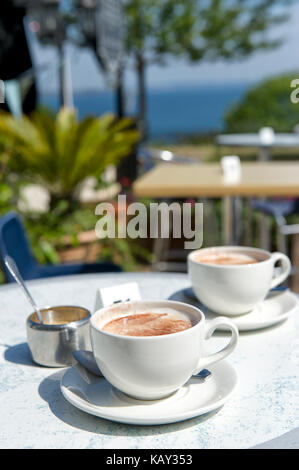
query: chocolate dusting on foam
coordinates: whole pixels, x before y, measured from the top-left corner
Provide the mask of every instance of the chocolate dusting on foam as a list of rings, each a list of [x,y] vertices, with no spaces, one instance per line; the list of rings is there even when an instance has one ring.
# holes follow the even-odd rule
[[[178,319],[177,317],[164,313],[150,313],[133,314],[115,319],[109,322],[102,328],[103,330],[111,333],[129,336],[156,336],[165,335],[182,331],[191,327],[192,325],[190,319]]]

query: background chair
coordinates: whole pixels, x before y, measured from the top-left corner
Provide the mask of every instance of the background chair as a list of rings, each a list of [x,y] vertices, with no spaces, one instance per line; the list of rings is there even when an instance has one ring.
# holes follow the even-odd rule
[[[287,217],[293,215],[299,215],[299,198],[297,199],[277,199],[255,200],[252,203],[252,208],[261,212],[266,215],[273,216],[276,224],[277,234],[277,244],[278,250],[284,253],[289,256],[289,252],[288,248],[287,237],[288,235],[292,235],[299,234],[299,224],[288,224],[286,218]]]
[[[10,255],[15,261],[24,280],[36,279],[40,278],[88,273],[118,272],[122,271],[120,267],[108,262],[92,263],[80,263],[64,265],[40,265],[34,257],[21,220],[19,215],[14,212],[9,212],[0,219],[0,264],[5,276],[6,282],[15,282],[4,263],[4,259],[5,255]]]
[[[198,159],[190,157],[185,157],[181,155],[174,154],[174,153],[168,150],[156,149],[142,146],[138,148],[137,158],[139,165],[139,173],[143,173],[148,171],[158,164],[165,163],[174,163],[197,164],[201,161]]]

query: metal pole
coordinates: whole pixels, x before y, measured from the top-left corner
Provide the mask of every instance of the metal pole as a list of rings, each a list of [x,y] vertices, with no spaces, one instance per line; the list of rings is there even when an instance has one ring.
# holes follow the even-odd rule
[[[58,83],[59,91],[58,89],[59,102],[60,106],[64,106],[64,79],[65,75],[64,68],[64,54],[63,45],[64,44],[60,43],[57,45],[58,59]]]
[[[263,146],[259,148],[259,161],[264,161],[262,162],[269,161],[271,158],[271,151],[270,147],[266,146]]]
[[[116,113],[119,119],[123,117],[124,117],[125,113],[124,101],[124,97],[123,76],[123,72],[122,68],[120,68],[118,73],[118,77],[117,82],[115,93],[115,101]]]
[[[71,67],[71,63],[68,55],[66,51],[65,53],[64,64],[62,67],[63,81],[62,85],[63,105],[72,108],[74,107],[73,93],[72,82]]]

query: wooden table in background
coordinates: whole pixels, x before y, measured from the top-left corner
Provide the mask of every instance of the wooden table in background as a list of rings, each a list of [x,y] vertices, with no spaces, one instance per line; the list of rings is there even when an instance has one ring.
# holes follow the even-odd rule
[[[190,197],[201,198],[223,198],[224,204],[223,232],[226,245],[237,243],[234,236],[239,216],[234,205],[234,198],[239,197],[249,198],[254,197],[299,197],[299,162],[251,162],[242,164],[242,178],[237,184],[226,184],[223,179],[220,163],[185,165],[187,164],[161,164],[136,180],[133,186],[133,191],[136,197],[164,198],[186,198]]]
[[[259,149],[258,158],[261,161],[267,161],[271,159],[271,150],[274,148],[295,148],[299,149],[299,135],[295,133],[274,133],[272,142],[266,142],[259,133],[244,133],[240,134],[228,134],[218,135],[215,140],[216,144],[229,147],[256,147]]]

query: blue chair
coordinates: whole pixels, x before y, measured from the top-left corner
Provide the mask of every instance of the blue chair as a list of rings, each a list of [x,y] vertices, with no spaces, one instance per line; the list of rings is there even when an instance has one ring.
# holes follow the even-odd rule
[[[275,217],[284,217],[298,213],[299,213],[299,199],[267,199],[265,200],[254,200],[252,205],[254,209],[258,210],[268,215]]]
[[[59,265],[40,265],[34,257],[26,235],[24,227],[18,214],[14,212],[9,212],[0,218],[0,264],[4,273],[6,282],[15,282],[4,263],[4,259],[5,255],[10,255],[15,261],[24,280],[36,279],[40,278],[88,273],[119,272],[123,271],[120,267],[109,262],[65,264]]]
[[[266,215],[274,217],[276,223],[278,239],[278,249],[288,255],[287,243],[286,236],[299,233],[299,224],[287,224],[286,217],[299,214],[299,198],[295,199],[282,199],[278,198],[276,199],[254,200],[252,203],[252,208],[261,212]]]

